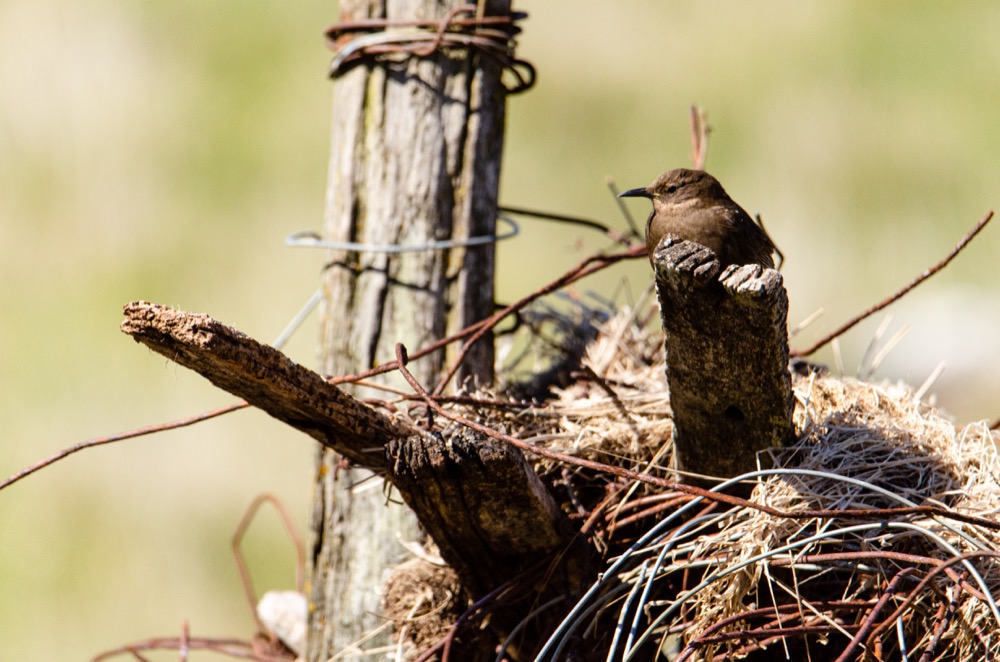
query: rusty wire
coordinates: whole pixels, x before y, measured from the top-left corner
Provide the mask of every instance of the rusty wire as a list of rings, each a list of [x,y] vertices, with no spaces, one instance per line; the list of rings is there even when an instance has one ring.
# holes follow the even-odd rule
[[[398,20],[377,18],[343,21],[333,25],[325,31],[328,47],[336,53],[329,69],[329,76],[334,79],[359,62],[404,57],[428,58],[436,53],[457,49],[463,49],[483,55],[497,62],[514,77],[514,83],[506,88],[509,94],[521,93],[533,86],[536,78],[535,68],[528,62],[515,57],[515,37],[521,30],[515,23],[527,17],[526,12],[513,12],[503,15],[486,16],[473,4],[466,4],[451,10],[439,20]]]
[[[983,534],[1000,526],[989,518],[977,518],[978,532],[949,524],[942,510],[928,521],[913,509],[922,507],[885,487],[848,476],[798,469],[767,469],[758,475],[809,475],[850,484],[903,505],[897,508],[881,508],[876,500],[857,508],[835,507],[813,512],[820,521],[787,539],[780,548],[768,549],[743,561],[727,552],[697,546],[703,535],[713,536],[716,528],[770,511],[774,507],[719,494],[712,494],[643,477],[661,487],[699,497],[671,504],[676,508],[612,565],[569,615],[538,659],[560,659],[578,635],[598,647],[594,632],[632,631],[618,660],[664,645],[656,642],[661,632],[688,632],[678,659],[712,659],[715,651],[723,650],[718,660],[776,645],[810,646],[820,639],[832,641],[843,660],[852,659],[861,650],[893,650],[905,646],[929,661],[964,650],[951,633],[961,605],[974,601],[988,622],[1000,622],[1000,614],[985,573],[1000,558]],[[699,633],[697,623],[689,623],[692,605],[721,590],[734,576],[759,572],[774,578],[758,584],[758,609],[732,615],[724,631],[712,627]],[[406,370],[406,350],[397,345],[397,363],[404,378],[438,415],[490,435],[484,428],[433,403],[434,399]],[[710,498],[736,507],[697,514],[690,512],[699,500]],[[931,529],[959,534],[972,549],[950,546]],[[905,546],[884,548],[883,538],[889,530],[901,532],[897,540],[907,540]],[[495,432],[491,435],[541,456],[549,451],[520,445],[508,435]],[[828,582],[839,583],[844,599],[829,601]],[[616,629],[606,619],[616,604],[624,604]],[[807,510],[785,510],[778,519],[800,519]],[[647,572],[637,567],[659,551],[659,559]],[[580,458],[562,458],[565,464],[592,469]],[[994,650],[996,640],[981,636],[982,650]],[[607,532],[611,527],[599,516],[588,521]],[[790,574],[792,583],[783,585],[781,576]],[[647,519],[657,519],[662,513],[644,513]],[[767,586],[782,587],[768,596]],[[940,614],[928,620],[916,614]],[[621,470],[603,469],[622,477]],[[610,503],[594,510],[607,511]]]
[[[234,532],[231,545],[237,568],[252,616],[260,633],[270,633],[268,629],[261,619],[257,611],[258,599],[253,584],[250,568],[242,549],[244,539],[259,510],[265,503],[269,503],[274,507],[284,526],[289,539],[293,546],[296,554],[295,575],[295,591],[305,594],[305,572],[306,566],[305,547],[292,519],[282,501],[275,494],[263,493],[254,498],[241,519]]]
[[[849,320],[810,346],[804,349],[790,351],[790,357],[801,357],[811,355],[867,318],[890,305],[943,269],[978,235],[993,218],[994,213],[991,209],[971,230],[967,232],[951,251],[944,258],[934,265],[924,270],[921,274],[895,293]]]

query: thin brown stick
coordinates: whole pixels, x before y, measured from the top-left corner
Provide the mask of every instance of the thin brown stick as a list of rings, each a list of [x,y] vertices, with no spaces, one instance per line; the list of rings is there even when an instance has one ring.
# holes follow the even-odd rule
[[[122,433],[91,439],[71,446],[40,462],[21,470],[0,483],[0,490],[5,488],[22,479],[79,451],[94,447],[165,431],[184,427],[241,409],[249,405],[245,402],[239,402],[187,418],[165,423],[148,426]]]
[[[707,121],[707,112],[702,108],[694,104],[690,107],[692,147],[691,156],[692,165],[695,170],[704,170],[707,154],[709,127]]]
[[[975,227],[964,236],[946,257],[933,266],[925,270],[916,278],[893,295],[851,319],[840,327],[805,350],[794,350],[789,353],[791,357],[809,356],[868,317],[892,304],[913,289],[947,266],[989,222],[995,213],[991,210],[988,214],[977,223]]]
[[[180,636],[179,652],[180,662],[188,662],[189,656],[189,642],[190,638],[189,623],[187,619],[185,619],[182,624],[181,637]]]

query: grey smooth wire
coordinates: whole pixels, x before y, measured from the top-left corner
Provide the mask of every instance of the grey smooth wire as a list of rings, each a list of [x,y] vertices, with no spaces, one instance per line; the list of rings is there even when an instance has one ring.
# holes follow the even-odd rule
[[[510,229],[503,233],[475,236],[458,240],[441,240],[418,244],[389,244],[383,245],[352,242],[339,242],[323,240],[315,231],[302,231],[291,234],[285,240],[286,245],[295,247],[319,248],[357,252],[395,254],[435,250],[443,250],[489,244],[516,237],[520,231],[519,225],[508,214],[498,213],[497,220],[507,223]]]
[[[704,500],[704,497],[697,497],[674,513],[655,525],[600,574],[598,578],[578,601],[551,635],[536,658],[536,662],[557,659],[568,640],[566,634],[576,629],[579,623],[596,605],[587,605],[608,584],[618,581],[616,575],[632,556],[639,554],[652,541],[658,539],[672,521]],[[862,480],[813,470],[795,469],[770,469],[756,471],[729,479],[714,487],[711,491],[720,492],[732,485],[749,478],[777,475],[806,475],[833,479],[856,485],[880,494],[908,506],[917,506],[914,502],[890,491]],[[958,555],[959,551],[931,531],[908,523],[895,522],[857,525],[839,529],[839,533],[882,527],[919,530],[954,555]],[[984,579],[967,559],[961,563],[970,573],[987,598],[987,603],[996,621],[1000,624],[1000,611]],[[807,539],[766,553],[742,563],[740,567],[815,540]],[[968,542],[972,542],[956,526],[944,521],[942,517],[934,516],[934,522],[959,535]],[[645,633],[634,645],[638,646],[649,637]],[[691,594],[701,589],[700,585],[687,593]],[[714,581],[723,575],[713,575],[710,579]],[[829,534],[824,533],[813,538],[820,539]],[[664,619],[662,613],[656,621]],[[672,606],[666,613],[674,611]],[[619,589],[628,587],[620,584]],[[627,660],[630,651],[626,651]]]

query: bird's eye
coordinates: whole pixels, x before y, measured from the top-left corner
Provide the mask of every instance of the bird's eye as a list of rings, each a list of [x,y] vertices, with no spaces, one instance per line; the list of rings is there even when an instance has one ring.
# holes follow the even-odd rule
[[[671,185],[666,189],[666,193],[669,194],[675,193],[677,191],[678,187],[677,185]]]

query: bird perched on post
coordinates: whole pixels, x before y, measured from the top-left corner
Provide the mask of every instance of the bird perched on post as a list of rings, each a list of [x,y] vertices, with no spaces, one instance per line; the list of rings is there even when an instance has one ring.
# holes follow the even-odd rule
[[[645,197],[652,201],[653,209],[646,223],[646,245],[651,263],[654,251],[662,238],[668,234],[706,246],[716,254],[723,269],[729,265],[757,264],[772,269],[774,265],[772,256],[775,246],[762,228],[753,221],[744,209],[731,199],[717,179],[704,171],[685,169],[674,169],[663,174],[647,187],[632,189],[621,193],[618,197]]]

